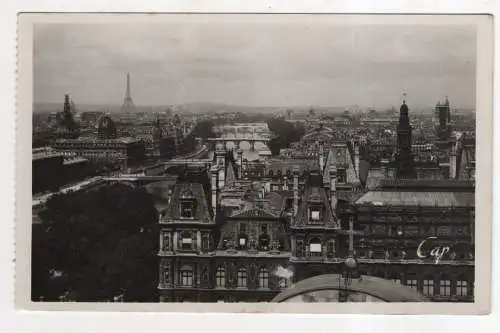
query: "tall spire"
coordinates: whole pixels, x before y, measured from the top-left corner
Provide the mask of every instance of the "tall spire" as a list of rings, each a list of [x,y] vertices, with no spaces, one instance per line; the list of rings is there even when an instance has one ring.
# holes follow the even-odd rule
[[[130,77],[129,73],[127,73],[126,80],[126,91],[124,101],[122,108],[122,109],[127,110],[133,110],[135,107],[134,103],[131,97],[130,84]]]
[[[451,135],[451,109],[449,100],[447,95],[445,98],[445,103],[437,103],[435,110],[435,117],[437,124],[436,123],[437,134],[440,140],[445,141],[449,139]]]
[[[396,157],[397,175],[398,178],[415,178],[415,173],[413,156],[411,151],[412,139],[412,128],[409,121],[409,110],[405,100],[404,99],[400,109],[400,116],[397,131],[397,153]],[[403,94],[406,96],[406,93]]]
[[[130,77],[129,73],[127,73],[126,82],[126,95],[125,99],[131,99],[130,88]]]

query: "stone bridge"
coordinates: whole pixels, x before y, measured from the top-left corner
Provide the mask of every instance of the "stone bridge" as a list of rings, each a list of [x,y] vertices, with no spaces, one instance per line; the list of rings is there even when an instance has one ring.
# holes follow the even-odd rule
[[[255,151],[255,143],[260,142],[266,145],[270,141],[271,137],[270,135],[261,135],[257,136],[249,135],[234,135],[232,136],[227,136],[216,138],[211,138],[207,139],[209,145],[211,150],[215,150],[215,148],[218,143],[222,143],[227,150],[229,142],[233,143],[239,149],[242,142],[248,142],[250,146],[250,151]]]

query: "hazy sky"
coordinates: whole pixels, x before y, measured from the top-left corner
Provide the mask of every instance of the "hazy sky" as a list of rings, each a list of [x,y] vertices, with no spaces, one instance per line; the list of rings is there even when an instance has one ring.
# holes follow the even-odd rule
[[[35,26],[34,53],[34,102],[62,102],[64,93],[70,93],[75,103],[90,104],[121,104],[124,98],[126,73],[130,71],[133,102],[139,105],[163,105],[193,102],[218,102],[238,105],[261,106],[347,106],[352,105],[385,107],[399,104],[404,90],[409,94],[407,98],[413,107],[430,107],[447,94],[454,107],[475,107],[476,33],[474,26],[357,25],[345,26],[322,24],[293,24],[264,22],[255,24],[219,21],[215,23],[174,22],[167,24],[47,24]]]

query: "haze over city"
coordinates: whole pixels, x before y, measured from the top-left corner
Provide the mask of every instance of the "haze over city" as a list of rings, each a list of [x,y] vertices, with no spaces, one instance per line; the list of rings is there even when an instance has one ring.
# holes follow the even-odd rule
[[[476,244],[476,226],[475,198],[489,193],[476,191],[475,179],[489,162],[482,153],[476,160],[477,133],[488,134],[475,119],[476,90],[489,89],[486,81],[476,83],[476,62],[481,64],[480,78],[486,79],[484,49],[486,15],[220,15],[67,15],[49,15],[51,24],[34,25],[34,97],[32,121],[31,251],[30,301],[58,304],[93,303],[214,303],[239,303],[243,312],[253,312],[263,302],[271,313],[273,303],[349,303],[355,313],[358,303],[441,303],[448,312],[450,303],[482,303],[487,276],[476,274]],[[479,104],[480,117],[488,123],[488,109]],[[487,214],[480,208],[478,220]]]
[[[321,21],[317,24],[288,24],[284,19],[278,24],[265,20],[257,24],[239,23],[234,19],[221,18],[216,22],[171,21],[173,23],[133,25],[119,24],[54,24],[34,25],[34,103],[61,103],[64,93],[70,93],[75,103],[92,104],[121,105],[124,97],[126,72],[131,74],[132,97],[137,105],[165,105],[204,102],[224,103],[231,105],[274,107],[344,106],[383,107],[398,106],[403,92],[407,92],[408,103],[415,108],[428,108],[447,95],[454,106],[460,108],[475,108],[476,36],[475,28],[468,26],[416,26],[392,25],[374,26],[362,25],[340,26]]]

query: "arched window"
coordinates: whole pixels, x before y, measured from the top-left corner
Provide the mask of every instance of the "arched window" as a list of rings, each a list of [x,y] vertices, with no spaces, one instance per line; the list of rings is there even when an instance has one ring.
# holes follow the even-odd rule
[[[220,288],[225,288],[226,286],[226,272],[224,267],[218,267],[216,271],[216,286]]]
[[[240,288],[246,288],[247,286],[247,271],[246,269],[242,267],[243,268],[239,268],[237,274],[237,286]]]
[[[310,240],[309,244],[309,248],[310,256],[322,256],[322,244],[320,239],[318,238],[314,238]]]
[[[269,274],[266,268],[261,268],[259,272],[259,288],[268,288],[269,276]]]
[[[187,266],[183,266],[180,271],[180,282],[181,286],[189,286],[189,287],[193,286],[193,278],[194,276],[193,271],[191,267],[186,265]]]

